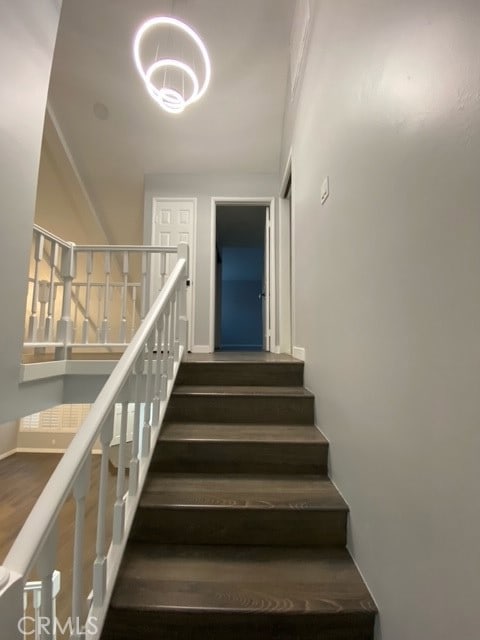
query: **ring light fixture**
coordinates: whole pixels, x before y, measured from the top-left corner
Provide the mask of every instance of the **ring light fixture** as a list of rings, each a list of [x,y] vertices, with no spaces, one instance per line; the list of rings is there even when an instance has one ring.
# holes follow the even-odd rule
[[[134,38],[133,51],[134,58],[137,69],[145,84],[149,94],[167,113],[178,114],[183,112],[186,107],[200,99],[206,91],[211,77],[211,64],[207,50],[198,34],[189,26],[176,18],[168,17],[155,17],[146,21],[138,30]],[[147,34],[152,33],[155,28],[168,27],[178,30],[189,37],[200,53],[203,64],[203,81],[201,85],[197,74],[193,67],[185,62],[172,57],[155,59],[146,67],[142,61],[142,45]],[[175,87],[166,85],[167,71],[177,69],[186,75],[191,82],[191,93],[187,97]],[[155,76],[163,75],[161,84],[155,81]],[[162,75],[161,70],[165,71]]]

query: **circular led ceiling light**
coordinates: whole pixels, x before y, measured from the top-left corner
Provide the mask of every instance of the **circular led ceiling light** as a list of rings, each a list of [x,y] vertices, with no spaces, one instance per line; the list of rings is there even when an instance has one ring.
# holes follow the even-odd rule
[[[186,107],[200,99],[204,94],[209,84],[211,75],[211,65],[207,50],[201,39],[193,29],[178,19],[169,17],[155,17],[146,21],[138,30],[134,40],[133,51],[136,67],[145,84],[149,94],[166,112],[176,114],[183,112]],[[202,84],[201,85],[195,69],[184,61],[176,59],[172,56],[158,59],[158,45],[155,59],[146,67],[142,61],[142,47],[147,35],[156,35],[160,41],[162,27],[174,28],[193,42],[203,64]],[[173,79],[175,71],[182,73],[182,88],[167,84],[167,78]],[[191,86],[188,96],[184,89],[184,81],[185,77]]]

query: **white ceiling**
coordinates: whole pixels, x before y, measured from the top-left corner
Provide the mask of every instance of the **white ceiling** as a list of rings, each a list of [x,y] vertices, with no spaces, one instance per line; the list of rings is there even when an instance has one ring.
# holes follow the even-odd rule
[[[146,173],[199,173],[278,172],[288,68],[289,35],[295,0],[64,0],[53,66],[49,100],[50,106],[63,133],[91,199],[112,241],[140,241],[143,209],[143,178]],[[197,30],[206,44],[212,61],[212,81],[207,94],[178,117],[164,113],[147,94],[135,68],[132,56],[132,39],[137,28],[145,19],[154,15],[170,14],[175,14]],[[107,106],[109,114],[108,119],[99,119],[92,108],[96,102]]]

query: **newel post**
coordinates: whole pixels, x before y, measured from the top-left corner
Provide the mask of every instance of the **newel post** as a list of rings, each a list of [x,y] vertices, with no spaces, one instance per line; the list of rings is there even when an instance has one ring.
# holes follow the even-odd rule
[[[186,263],[185,271],[180,290],[178,300],[179,306],[178,310],[179,320],[179,333],[180,343],[186,352],[188,345],[188,328],[187,305],[187,287],[189,284],[189,273],[190,269],[189,260],[189,245],[186,243],[179,243],[178,248],[178,259],[184,259]]]
[[[4,567],[0,567],[0,615],[2,631],[2,636],[11,640],[23,640],[23,631],[27,626],[23,611],[23,580],[20,575],[10,571]],[[33,625],[30,619],[30,627]]]
[[[63,282],[62,315],[57,324],[57,341],[63,343],[63,347],[57,350],[56,359],[66,359],[68,347],[72,340],[73,324],[71,313],[72,291],[72,283],[76,273],[76,260],[75,247],[74,243],[69,243],[69,247],[63,247],[61,267],[61,274]]]

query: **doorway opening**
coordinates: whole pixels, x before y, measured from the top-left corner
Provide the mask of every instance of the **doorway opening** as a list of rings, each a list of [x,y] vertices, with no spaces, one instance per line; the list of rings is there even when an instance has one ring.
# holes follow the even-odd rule
[[[268,207],[264,205],[217,203],[215,211],[216,224],[215,237],[215,283],[214,350],[237,351],[259,351],[268,349],[269,324],[268,315],[268,246]]]

